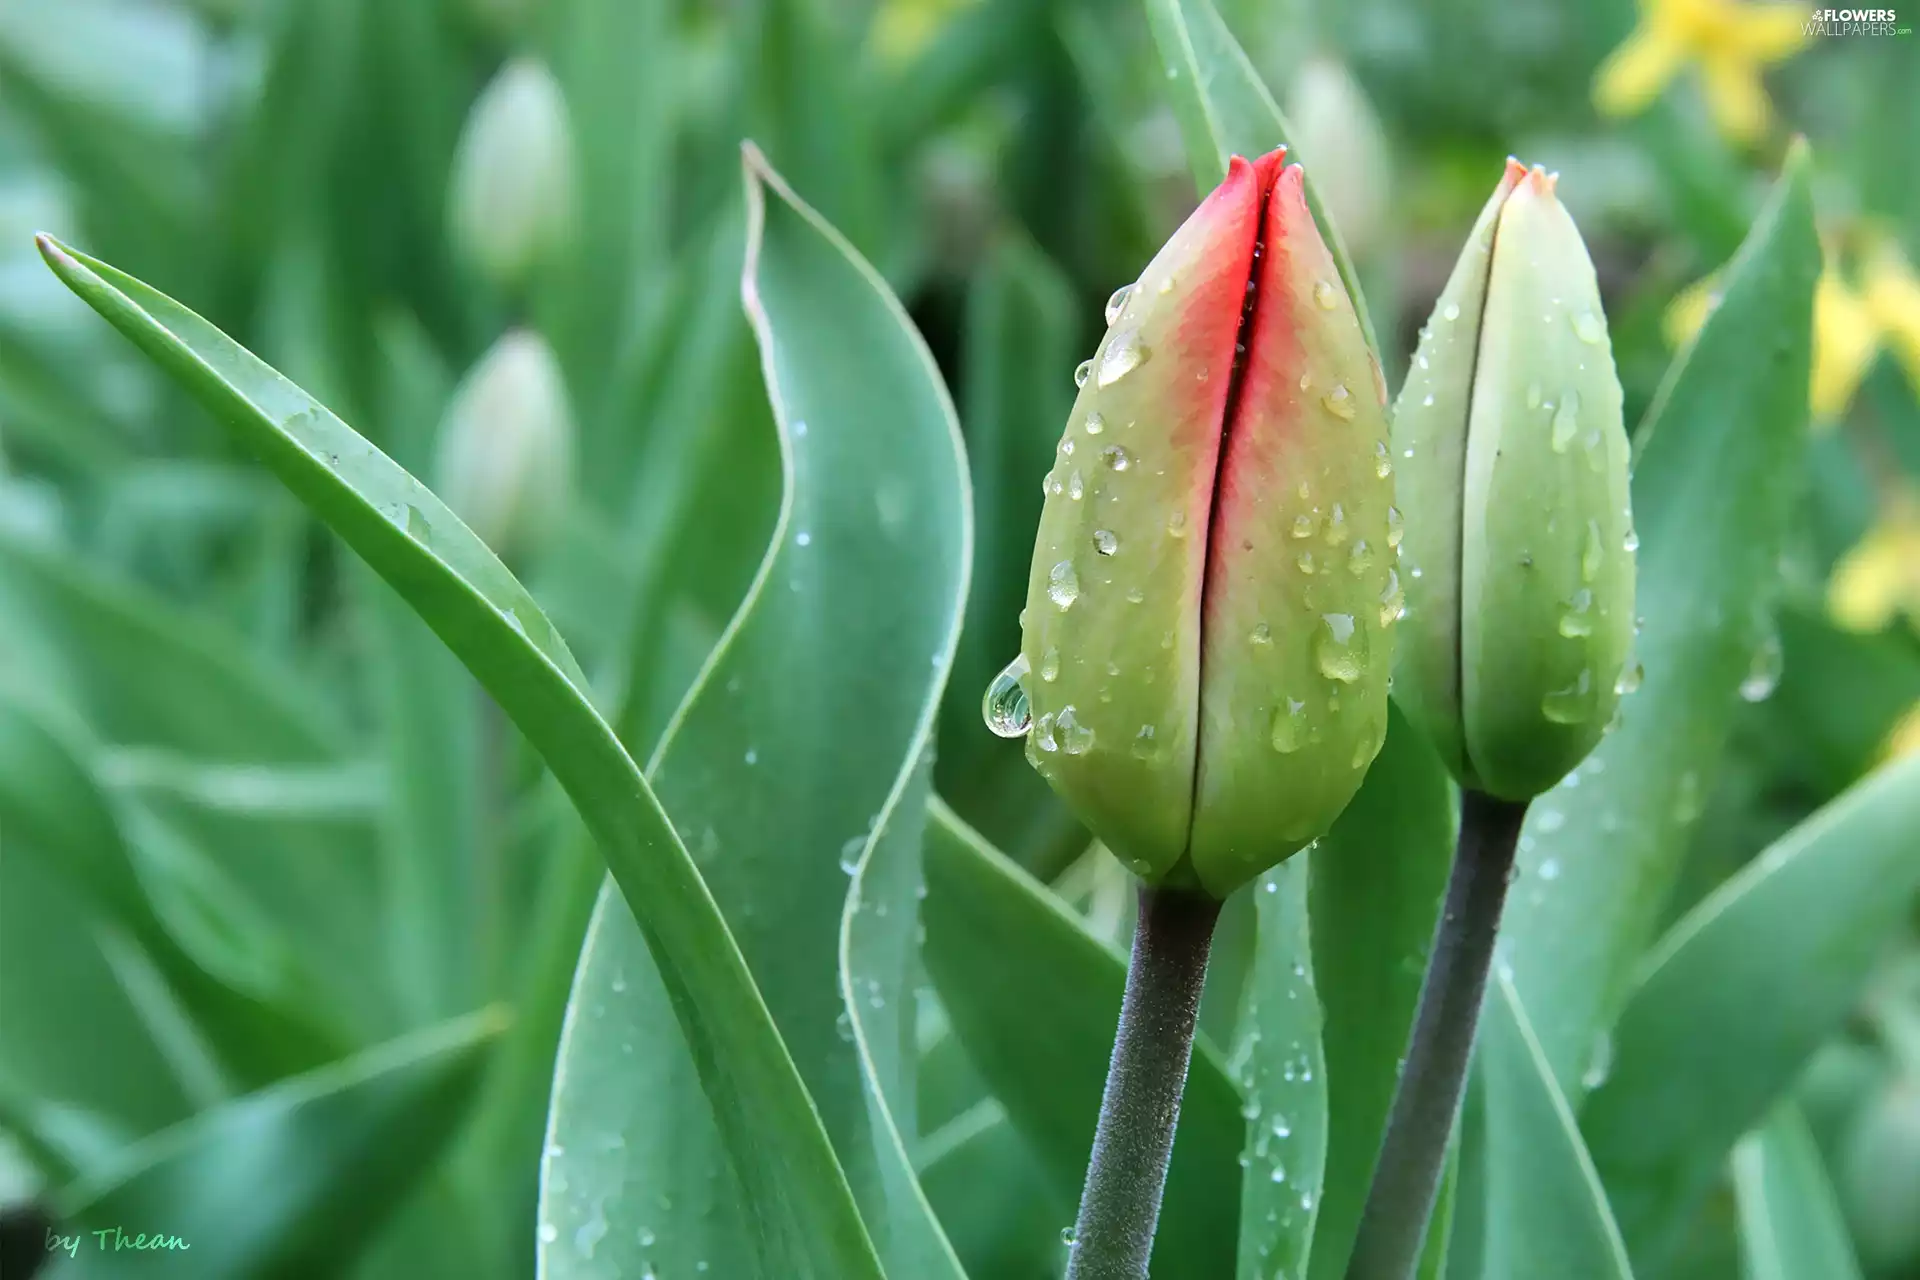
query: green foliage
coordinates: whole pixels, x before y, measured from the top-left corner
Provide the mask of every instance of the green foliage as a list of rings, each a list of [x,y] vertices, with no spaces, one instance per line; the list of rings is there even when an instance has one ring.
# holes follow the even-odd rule
[[[1239,153],[1288,144],[1311,176],[1346,162],[1342,139],[1298,135],[1305,50],[1353,71],[1395,160],[1380,230],[1347,254],[1333,180],[1309,197],[1390,382],[1508,148],[1553,167],[1596,262],[1635,441],[1641,684],[1592,758],[1533,805],[1424,1278],[1892,1279],[1916,1265],[1887,1189],[1920,1159],[1903,1116],[1920,1089],[1920,770],[1887,755],[1920,689],[1910,522],[1920,423],[1894,320],[1838,429],[1809,435],[1807,384],[1835,340],[1812,300],[1920,254],[1920,203],[1893,113],[1917,102],[1911,40],[1821,41],[1768,77],[1777,110],[1814,144],[1735,147],[1713,133],[1685,76],[1635,122],[1596,117],[1586,79],[1629,28],[1629,5],[1548,4],[1522,32],[1509,6],[1265,5],[1237,0],[677,3],[672,0],[0,0],[0,1209],[33,1199],[78,1246],[46,1255],[47,1275],[619,1277],[1056,1278],[1085,1167],[1123,981],[1131,883],[978,714],[982,687],[1016,650],[1040,493],[1101,309]],[[1363,788],[1330,833],[1227,904],[1155,1248],[1154,1276],[1337,1279],[1351,1251],[1440,908],[1458,805],[1440,762],[1397,714]],[[511,330],[536,332],[558,359],[577,468],[557,526],[500,558],[441,503],[441,429],[457,384]],[[448,208],[462,123],[503,64],[547,68],[571,130],[572,224],[522,271],[488,274]],[[1676,354],[1661,331],[1676,291],[1713,271],[1718,305]],[[101,1252],[94,1230],[176,1235],[191,1250]],[[1846,586],[1885,624],[1828,608]]]

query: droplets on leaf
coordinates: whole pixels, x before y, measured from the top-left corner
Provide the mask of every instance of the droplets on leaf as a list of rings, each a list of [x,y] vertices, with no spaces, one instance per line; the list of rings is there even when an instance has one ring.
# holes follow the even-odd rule
[[[1370,544],[1364,539],[1359,539],[1353,544],[1348,557],[1348,569],[1355,576],[1363,576],[1374,564],[1374,555]]]
[[[1456,321],[1461,314],[1459,304],[1450,302],[1444,308],[1442,312],[1443,319],[1449,322]]]
[[[1317,521],[1314,515],[1310,513],[1303,513],[1295,517],[1290,530],[1291,536],[1296,539],[1307,539],[1313,537],[1317,530]]]
[[[1050,646],[1043,656],[1038,674],[1043,681],[1051,683],[1057,679],[1060,672],[1061,662],[1059,650],[1056,646]]]
[[[1325,541],[1330,546],[1337,546],[1345,544],[1350,532],[1342,505],[1336,501],[1333,505],[1328,517],[1325,532]]]
[[[1584,310],[1572,316],[1572,326],[1576,335],[1582,342],[1595,346],[1606,338],[1605,324],[1596,313],[1590,310]]]
[[[1296,557],[1296,564],[1302,574],[1311,576],[1315,572],[1316,566],[1315,558],[1310,550],[1304,550]]]
[[[1131,748],[1131,754],[1138,759],[1151,762],[1158,760],[1160,753],[1156,740],[1156,727],[1151,724],[1143,724],[1136,735]]]
[[[1115,290],[1110,296],[1105,305],[1104,314],[1105,323],[1110,326],[1120,317],[1130,296],[1135,288],[1135,284],[1126,284]]]
[[[1392,473],[1392,466],[1390,458],[1390,451],[1385,441],[1376,441],[1374,450],[1375,456],[1375,474],[1378,479],[1388,479]]]
[[[1583,723],[1591,714],[1593,709],[1593,682],[1591,670],[1583,668],[1574,682],[1563,688],[1549,692],[1542,698],[1542,713],[1551,722],[1571,725]]]
[[[1335,417],[1341,421],[1352,422],[1357,415],[1357,406],[1353,396],[1344,384],[1336,384],[1322,399],[1323,406]]]
[[[1104,416],[1097,411],[1089,413],[1084,423],[1085,433],[1091,436],[1101,434],[1105,428]]]
[[[1094,362],[1090,357],[1075,368],[1074,375],[1074,381],[1077,388],[1084,388],[1091,376]]]
[[[1620,695],[1632,694],[1640,688],[1644,678],[1644,667],[1639,661],[1633,661],[1625,667],[1616,681],[1615,692]]]
[[[1322,616],[1322,627],[1316,630],[1316,655],[1320,672],[1329,679],[1344,683],[1353,683],[1359,679],[1364,670],[1367,646],[1365,630],[1356,627],[1353,615],[1343,613],[1329,613]]]
[[[1590,613],[1593,597],[1590,589],[1583,587],[1573,593],[1566,603],[1558,624],[1558,629],[1561,635],[1568,638],[1582,638],[1590,635],[1592,631],[1592,619]]]
[[[1312,291],[1314,299],[1321,309],[1331,311],[1338,305],[1338,299],[1336,291],[1331,283],[1326,280],[1319,280],[1314,285]]]
[[[1635,530],[1630,526],[1623,538],[1622,544],[1623,550],[1631,554],[1638,551],[1640,544],[1640,540]]]
[[[1096,552],[1103,557],[1112,557],[1117,553],[1119,546],[1117,535],[1107,529],[1096,529],[1091,536]]]
[[[1380,598],[1379,616],[1382,627],[1389,627],[1399,620],[1405,613],[1405,597],[1399,581],[1397,570],[1390,567],[1387,573],[1387,582]]]
[[[1748,672],[1739,687],[1740,696],[1749,703],[1763,702],[1772,695],[1779,683],[1783,668],[1783,652],[1779,634],[1771,631],[1755,651]]]
[[[1055,722],[1060,750],[1069,757],[1083,755],[1094,746],[1095,733],[1091,726],[1080,723],[1073,706],[1067,705],[1060,710]]]
[[[1070,436],[1064,436],[1058,448],[1059,453],[1064,457],[1071,457],[1075,450],[1075,443]]]
[[[1110,469],[1116,472],[1124,472],[1129,469],[1132,464],[1132,459],[1124,448],[1116,444],[1108,446],[1101,451],[1100,457],[1102,462]]]
[[[1085,483],[1081,473],[1077,469],[1070,474],[1066,492],[1071,500],[1078,501],[1083,498],[1085,490]]]
[[[1272,631],[1270,625],[1264,621],[1255,625],[1249,635],[1249,642],[1258,645],[1270,645],[1272,641]]]
[[[1395,506],[1389,505],[1387,512],[1387,544],[1390,549],[1397,551],[1401,544],[1404,535],[1403,518]]]
[[[1580,566],[1582,580],[1589,583],[1594,581],[1602,565],[1604,554],[1602,535],[1597,521],[1589,520],[1587,527],[1587,539],[1582,552]]]
[[[1187,516],[1184,510],[1175,510],[1170,515],[1167,522],[1166,529],[1169,536],[1177,539],[1184,538],[1187,528]]]
[[[1054,565],[1049,574],[1048,596],[1062,613],[1069,609],[1079,597],[1080,587],[1077,574],[1070,560],[1061,560]]]
[[[1550,441],[1553,452],[1565,454],[1578,431],[1580,403],[1578,393],[1571,387],[1563,391],[1552,420]]]
[[[1298,750],[1306,741],[1306,725],[1305,702],[1289,698],[1275,712],[1269,739],[1274,750],[1283,754],[1290,754]]]

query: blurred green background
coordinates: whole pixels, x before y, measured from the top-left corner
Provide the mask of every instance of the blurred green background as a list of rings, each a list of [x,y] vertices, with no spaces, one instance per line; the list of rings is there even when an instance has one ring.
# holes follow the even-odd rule
[[[747,137],[882,270],[928,339],[957,401],[973,466],[978,542],[968,620],[940,734],[938,788],[964,817],[1044,878],[1063,873],[1087,841],[1021,758],[981,728],[977,696],[1015,648],[1040,487],[1107,294],[1133,277],[1195,198],[1142,13],[1114,0],[0,0],[0,707],[0,1056],[0,1203],[22,1206],[134,1141],[297,1069],[520,994],[574,819],[519,738],[399,601],[43,269],[30,236],[46,229],[183,300],[294,379],[443,494],[529,583],[643,756],[746,589],[774,519],[779,461],[738,292],[742,231],[738,142]],[[1814,433],[1775,632],[1754,663],[1732,753],[1705,807],[1671,916],[1886,756],[1920,746],[1920,36],[1801,36],[1801,12],[1714,1],[1224,0],[1219,7],[1282,104],[1365,282],[1391,383],[1507,153],[1554,169],[1599,267],[1631,427],[1704,310],[1793,133],[1812,139],[1826,268],[1815,307]],[[1920,911],[1804,1084],[1803,1099],[1871,1274],[1920,1277]],[[371,1274],[526,1275],[538,1142],[483,1083],[478,1110],[378,1240],[336,1242],[338,1266]],[[210,1059],[180,1007],[179,965],[245,991],[299,991],[316,1024],[269,1034],[246,1073]],[[1733,1275],[1724,1202],[1677,1275]],[[439,1198],[469,1206],[459,1254],[413,1252]],[[109,843],[133,872],[107,893]]]

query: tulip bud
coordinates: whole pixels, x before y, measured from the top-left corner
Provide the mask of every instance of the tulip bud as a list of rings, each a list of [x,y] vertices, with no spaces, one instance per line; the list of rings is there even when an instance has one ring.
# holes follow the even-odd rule
[[[567,108],[559,86],[542,63],[525,57],[507,64],[483,90],[465,125],[454,162],[450,216],[455,243],[481,272],[502,288],[520,288],[535,269],[563,248],[572,231],[574,198],[574,155]]]
[[[1314,164],[1314,184],[1330,220],[1337,226],[1351,254],[1364,259],[1381,241],[1391,206],[1391,165],[1389,148],[1379,118],[1361,86],[1340,61],[1325,57],[1309,58],[1297,71],[1286,107],[1295,147]]]
[[[1388,629],[1401,607],[1392,563],[1384,387],[1347,292],[1303,200],[1301,170],[1277,151],[1252,163],[1235,156],[1226,177],[1131,285],[1108,304],[1109,332],[1076,376],[1082,386],[1048,478],[1023,625],[1032,719],[1027,755],[1082,819],[1140,876],[1226,894],[1320,835],[1349,801],[1384,738]]]
[[[558,362],[543,338],[529,330],[514,330],[503,336],[463,380],[440,428],[436,473],[440,495],[471,529],[506,560],[534,554],[556,530],[570,495],[574,429]]]
[[[1422,335],[1393,419],[1408,622],[1399,650],[1395,692],[1406,712],[1429,733],[1461,783],[1505,800],[1525,801],[1554,785],[1589,753],[1613,716],[1632,630],[1634,561],[1621,397],[1592,265],[1573,221],[1555,197],[1555,177],[1513,161],[1482,213]]]

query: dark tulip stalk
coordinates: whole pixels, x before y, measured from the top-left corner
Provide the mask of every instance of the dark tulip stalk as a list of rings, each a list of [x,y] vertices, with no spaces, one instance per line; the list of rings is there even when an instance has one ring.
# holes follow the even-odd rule
[[[1301,170],[1278,150],[1253,162],[1235,156],[1226,176],[1132,284],[1109,303],[1107,335],[1077,375],[1081,389],[1049,475],[1030,582],[1021,659],[997,688],[1005,696],[1024,665],[1028,756],[1066,803],[1143,882],[1132,965],[1067,1275],[1076,1280],[1145,1277],[1214,924],[1225,896],[1320,836],[1351,800],[1385,737],[1390,635],[1402,609],[1383,379],[1336,266],[1307,209]]]

